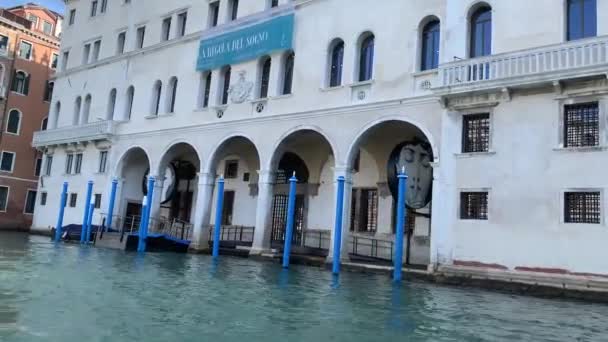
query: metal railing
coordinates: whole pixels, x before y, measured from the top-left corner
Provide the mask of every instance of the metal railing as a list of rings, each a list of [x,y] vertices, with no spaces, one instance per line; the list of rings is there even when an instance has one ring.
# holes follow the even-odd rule
[[[507,79],[513,77],[529,76],[549,72],[558,72],[587,67],[600,66],[608,63],[608,36],[593,38],[513,52],[498,54],[485,57],[469,59],[439,65],[439,73],[442,86],[450,86],[470,84],[475,82]]]
[[[325,250],[329,250],[330,245],[331,241],[331,234],[330,230],[312,230],[306,229],[302,231],[302,236],[301,243],[302,247],[314,248],[319,249]]]
[[[352,246],[351,252],[351,256],[357,257],[371,261],[376,261],[393,262],[394,241],[379,239],[372,237],[353,235],[350,242]]]
[[[234,248],[237,246],[251,246],[253,242],[255,227],[243,226],[221,226],[220,235],[220,244],[224,247],[230,247]],[[211,226],[209,230],[210,233],[209,240],[211,244],[214,240],[214,226]]]
[[[0,17],[2,17],[23,26],[27,29],[31,29],[32,23],[31,21],[24,17],[19,16],[4,9],[0,9]]]

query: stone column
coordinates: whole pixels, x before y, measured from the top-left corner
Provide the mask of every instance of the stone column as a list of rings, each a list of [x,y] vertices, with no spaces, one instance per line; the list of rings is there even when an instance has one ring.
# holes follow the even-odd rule
[[[345,166],[341,166],[334,168],[334,201],[331,209],[333,218],[332,225],[335,221],[336,215],[337,193],[337,178],[341,176],[345,177],[343,206],[342,211],[343,216],[342,223],[341,257],[341,260],[348,261],[348,257],[350,244],[350,221],[353,183],[352,176],[352,169]],[[333,249],[335,236],[334,231],[335,227],[332,226],[331,235],[330,247],[328,256],[326,260],[329,263],[333,262]]]
[[[280,91],[281,83],[280,81],[281,77],[281,73],[283,68],[281,64],[284,51],[279,53],[274,53],[271,57],[271,69],[269,79],[268,97],[272,97],[280,95]]]
[[[150,222],[149,229],[151,233],[157,226],[159,222],[160,216],[160,208],[163,194],[162,193],[163,188],[164,184],[164,177],[159,176],[155,176],[156,181],[155,182],[151,208],[150,209]]]
[[[221,70],[217,69],[211,71],[211,80],[209,94],[209,107],[217,106],[221,104],[221,98],[220,100],[221,92],[220,88],[221,82]]]
[[[215,175],[208,173],[199,173],[198,178],[198,186],[194,214],[194,225],[191,241],[190,249],[197,251],[204,251],[209,249],[209,237],[211,210],[212,206],[213,194],[215,183]]]
[[[267,170],[259,170],[258,192],[258,196],[256,212],[256,220],[254,236],[252,248],[249,254],[258,255],[270,249],[271,228],[271,221],[273,197],[273,191],[276,174],[275,172]]]

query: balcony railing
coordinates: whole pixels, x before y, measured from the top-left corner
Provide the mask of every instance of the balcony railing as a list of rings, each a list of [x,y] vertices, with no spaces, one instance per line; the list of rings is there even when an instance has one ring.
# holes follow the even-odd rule
[[[31,29],[32,23],[31,21],[25,18],[12,13],[6,10],[2,9],[0,9],[0,17],[2,17],[19,24],[24,26],[25,28],[30,29]]]
[[[442,87],[449,87],[474,84],[482,82],[498,81],[531,76],[551,75],[561,73],[568,74],[569,72],[580,73],[584,70],[605,67],[608,62],[608,36],[594,38],[514,52],[500,54],[479,58],[465,60],[444,64],[439,67],[439,74]]]
[[[32,145],[35,147],[41,147],[55,145],[93,141],[109,140],[115,133],[117,122],[113,121],[100,121],[83,125],[66,127],[36,132],[34,134]]]

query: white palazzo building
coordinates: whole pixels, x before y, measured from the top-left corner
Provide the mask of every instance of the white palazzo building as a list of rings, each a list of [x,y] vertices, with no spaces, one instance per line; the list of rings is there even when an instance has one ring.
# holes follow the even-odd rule
[[[92,179],[97,209],[93,221],[99,225],[108,211],[110,182],[116,177],[120,183],[114,212],[117,229],[130,225],[140,213],[146,175],[155,175],[157,182],[151,215],[157,227],[184,224],[193,249],[208,249],[209,226],[214,223],[215,181],[222,174],[226,179],[223,219],[227,242],[250,245],[252,254],[264,253],[282,244],[288,179],[294,171],[298,179],[295,245],[306,253],[331,255],[336,203],[336,177],[346,176],[342,258],[389,263],[393,252],[395,205],[393,194],[395,170],[405,167],[408,173],[407,263],[425,266],[454,265],[573,274],[608,274],[607,176],[604,167],[608,166],[608,19],[608,0],[292,0],[69,0],[48,130],[35,135],[33,145],[46,153],[32,230],[46,231],[56,224],[62,182],[70,183],[64,224],[82,223],[87,182]]]

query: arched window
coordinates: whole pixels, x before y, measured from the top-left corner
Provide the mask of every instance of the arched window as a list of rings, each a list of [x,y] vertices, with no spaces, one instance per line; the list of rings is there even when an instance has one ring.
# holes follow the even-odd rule
[[[55,109],[53,118],[51,122],[51,129],[54,129],[58,127],[59,117],[60,117],[61,105],[60,101],[57,101],[55,105]]]
[[[342,83],[343,63],[344,51],[344,43],[341,39],[337,39],[330,45],[329,78],[329,86],[332,87],[340,86]]]
[[[201,81],[199,93],[200,95],[199,104],[199,108],[207,108],[209,105],[210,93],[211,87],[212,75],[211,71],[208,71],[208,72],[201,74]]]
[[[90,112],[91,106],[92,98],[90,94],[88,94],[85,98],[83,112],[82,110],[81,120],[81,124],[85,124],[89,123]]]
[[[259,98],[267,98],[268,94],[270,78],[271,64],[271,57],[266,56],[261,59],[261,62],[259,68],[259,90],[258,94]]]
[[[439,64],[440,33],[440,21],[435,19],[427,23],[423,28],[421,37],[422,41],[421,62],[420,67],[421,71],[436,69]]]
[[[21,118],[21,112],[15,109],[11,109],[9,113],[6,128],[6,132],[11,134],[15,134],[18,135],[20,130]]]
[[[41,129],[42,131],[46,131],[48,128],[48,117],[47,117],[43,119],[41,125]]]
[[[283,78],[282,95],[287,95],[292,93],[293,75],[294,72],[295,54],[294,52],[289,52],[286,56],[284,60],[283,74]]]
[[[125,114],[124,116],[125,120],[130,120],[131,118],[133,106],[134,98],[134,93],[135,91],[134,86],[130,86],[127,90],[126,96],[125,107]]]
[[[160,107],[160,103],[162,91],[162,82],[159,80],[157,80],[154,85],[153,90],[153,94],[151,106],[151,114],[154,115],[158,115],[159,113]]]
[[[482,6],[476,10],[471,17],[470,40],[470,57],[472,58],[486,56],[490,55],[492,50],[492,17],[491,8],[488,6]]]
[[[72,124],[73,125],[75,126],[79,124],[80,114],[82,102],[82,100],[80,96],[76,98],[76,99],[74,107],[74,111],[73,115]]]
[[[567,7],[568,14],[567,15],[567,39],[570,41],[584,38],[595,37],[597,34],[597,0],[568,0]]]
[[[2,64],[0,64],[0,84],[4,84],[5,70],[4,65]]]
[[[359,82],[367,81],[372,79],[373,75],[374,53],[374,47],[375,39],[374,34],[368,33],[363,36],[360,44],[359,57],[359,71],[358,78]]]
[[[113,120],[115,111],[116,103],[117,91],[115,88],[110,91],[108,102],[106,117],[106,120]]]
[[[166,111],[169,113],[174,113],[175,109],[176,98],[178,85],[178,81],[177,77],[172,77],[169,82],[168,96],[166,104]]]
[[[228,104],[228,100],[230,84],[231,72],[231,68],[232,67],[228,66],[223,69],[222,76],[222,85],[221,100],[221,104],[224,105]]]
[[[28,95],[29,91],[29,88],[30,76],[25,73],[26,72],[20,71],[16,71],[14,74],[11,90],[20,94],[27,95]]]

